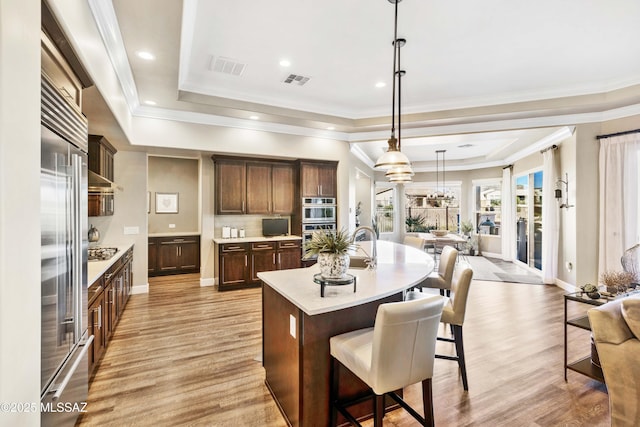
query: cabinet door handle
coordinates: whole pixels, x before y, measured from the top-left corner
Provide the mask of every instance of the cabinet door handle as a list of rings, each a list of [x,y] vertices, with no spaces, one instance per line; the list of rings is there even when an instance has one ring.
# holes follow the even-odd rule
[[[242,203],[242,207],[241,211],[244,212],[245,210],[245,202],[243,199]]]
[[[320,195],[323,195],[322,189],[323,191],[322,185],[318,186],[320,187]]]
[[[249,266],[248,265],[248,258],[246,254],[245,256],[245,267]]]
[[[282,254],[278,253],[278,265],[281,265],[281,255]]]
[[[178,246],[176,246],[176,257],[180,255],[179,254]]]
[[[274,252],[273,257],[273,262],[274,266],[276,263],[276,258],[275,260],[276,257]]]
[[[101,329],[102,325],[102,305],[99,305],[98,308],[98,329]]]

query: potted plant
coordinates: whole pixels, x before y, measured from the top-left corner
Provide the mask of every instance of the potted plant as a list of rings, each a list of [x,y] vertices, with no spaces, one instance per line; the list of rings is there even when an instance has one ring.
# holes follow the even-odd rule
[[[606,271],[600,275],[600,282],[605,286],[608,293],[615,294],[622,293],[626,291],[632,284],[634,279],[634,275],[632,273],[623,271]]]
[[[464,235],[469,236],[470,236],[470,234],[473,230],[473,225],[471,221],[469,220],[464,220],[466,221],[462,221],[460,227],[461,227],[461,231]]]
[[[322,277],[328,279],[340,279],[345,277],[350,261],[348,250],[354,247],[352,237],[345,228],[337,231],[323,230],[318,230],[313,232],[312,237],[305,245],[305,260],[317,254],[317,261]]]
[[[466,246],[470,256],[475,256],[475,255],[478,250],[478,236],[477,235],[473,236],[472,236],[466,244]]]

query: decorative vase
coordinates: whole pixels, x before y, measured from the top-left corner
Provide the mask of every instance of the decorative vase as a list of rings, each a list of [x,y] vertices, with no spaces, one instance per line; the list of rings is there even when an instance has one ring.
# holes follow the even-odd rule
[[[319,266],[322,277],[328,279],[340,279],[345,278],[350,262],[350,258],[348,254],[319,253],[317,258],[317,262]]]

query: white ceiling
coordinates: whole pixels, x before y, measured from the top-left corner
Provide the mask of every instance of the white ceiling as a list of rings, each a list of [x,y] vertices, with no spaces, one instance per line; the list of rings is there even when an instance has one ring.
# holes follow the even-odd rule
[[[407,73],[402,82],[403,150],[420,170],[433,169],[436,149],[446,149],[448,167],[461,169],[482,166],[503,165],[539,146],[552,143],[562,127],[612,116],[622,108],[640,105],[640,57],[637,46],[640,35],[640,3],[636,0],[539,0],[534,2],[521,0],[447,1],[407,0],[400,2],[398,36],[408,39],[402,50],[402,67]],[[175,112],[205,113],[213,123],[222,118],[235,120],[234,125],[256,128],[249,116],[258,115],[261,122],[282,127],[282,131],[348,140],[373,162],[383,152],[390,129],[393,21],[394,6],[386,0],[281,0],[274,2],[239,0],[229,2],[206,0],[113,0],[113,6],[131,76],[137,99],[132,108],[135,115],[168,116]],[[211,71],[212,61],[220,58],[246,64],[240,76]],[[290,73],[310,77],[304,86],[282,83]],[[155,61],[141,60],[135,53],[141,50],[153,52]],[[283,58],[292,62],[288,68],[278,64]],[[377,82],[388,83],[384,88],[375,88]],[[147,100],[156,102],[156,107],[145,106]],[[119,46],[109,46],[112,56]]]

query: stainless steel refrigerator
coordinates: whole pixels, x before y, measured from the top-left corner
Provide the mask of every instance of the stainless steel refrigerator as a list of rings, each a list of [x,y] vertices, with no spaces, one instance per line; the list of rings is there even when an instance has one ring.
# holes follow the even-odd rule
[[[87,352],[94,337],[87,334],[87,238],[88,234],[87,201],[87,157],[88,131],[86,119],[75,106],[70,104],[43,73],[41,92],[41,311],[41,426],[73,426],[87,399],[88,391],[88,365]]]

